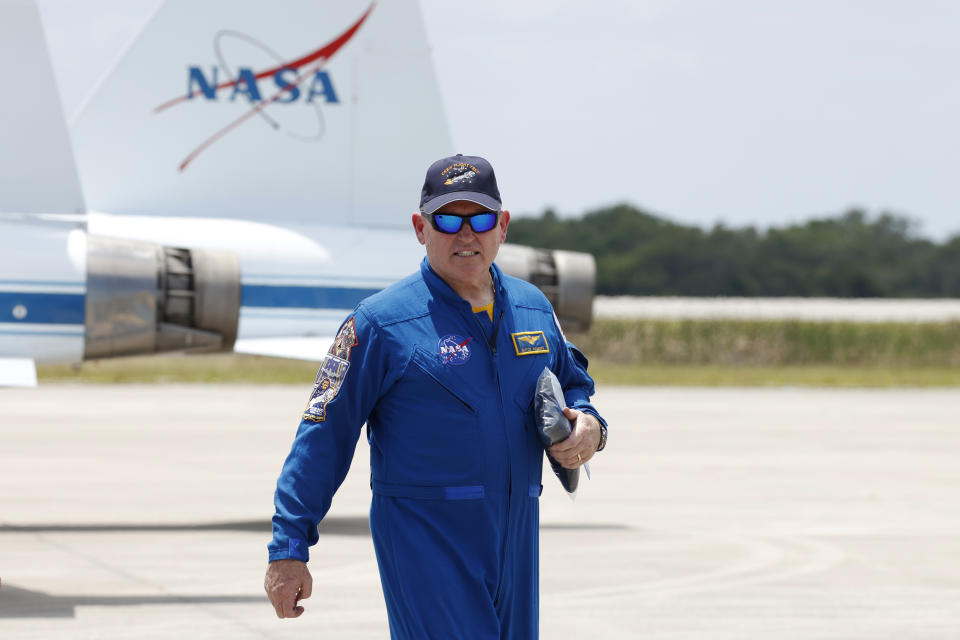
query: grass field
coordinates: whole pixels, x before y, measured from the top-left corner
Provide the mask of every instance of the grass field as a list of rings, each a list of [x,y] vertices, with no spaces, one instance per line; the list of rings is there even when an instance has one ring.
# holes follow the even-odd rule
[[[911,387],[960,386],[960,323],[851,323],[831,322],[692,320],[683,321],[599,319],[589,334],[569,336],[590,357],[590,371],[599,384],[691,386],[776,386]],[[317,363],[262,357],[224,354],[184,355],[177,354],[86,362],[79,366],[41,367],[38,372],[41,381],[65,381],[89,383],[184,382],[235,382],[257,384],[312,384]]]
[[[945,368],[960,366],[960,323],[865,323],[845,322],[710,320],[643,320],[605,319],[595,323],[589,334],[570,337],[593,360],[621,365],[709,365],[719,367],[794,367]]]
[[[591,365],[591,372],[598,384],[646,386],[750,387],[808,387],[875,388],[914,387],[960,387],[960,369],[940,367],[895,368],[887,367],[790,366],[772,367],[743,366],[683,365],[640,366],[636,365],[601,365],[595,369]]]

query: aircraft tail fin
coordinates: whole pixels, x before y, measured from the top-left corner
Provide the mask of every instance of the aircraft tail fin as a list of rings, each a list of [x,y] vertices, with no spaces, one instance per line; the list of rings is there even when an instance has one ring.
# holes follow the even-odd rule
[[[429,162],[453,152],[417,0],[278,0],[269,4],[254,0],[167,0],[79,113],[73,127],[83,186],[91,209],[110,213],[238,218],[270,223],[344,223],[407,226],[418,201],[417,187]]]
[[[33,0],[3,0],[0,4],[0,57],[5,88],[0,105],[0,213],[80,213],[86,211],[69,136],[38,10]]]

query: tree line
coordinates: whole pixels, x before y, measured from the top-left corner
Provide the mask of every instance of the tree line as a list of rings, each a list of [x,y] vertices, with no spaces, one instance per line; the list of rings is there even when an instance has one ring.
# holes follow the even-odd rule
[[[918,236],[910,219],[886,213],[872,216],[856,208],[840,215],[767,230],[752,227],[732,228],[719,224],[708,230],[681,224],[647,213],[627,203],[588,212],[579,218],[560,218],[549,208],[538,217],[512,219],[509,231],[509,242],[537,247],[591,252],[597,263],[597,294],[606,295],[898,297],[960,297],[960,234],[940,244]]]

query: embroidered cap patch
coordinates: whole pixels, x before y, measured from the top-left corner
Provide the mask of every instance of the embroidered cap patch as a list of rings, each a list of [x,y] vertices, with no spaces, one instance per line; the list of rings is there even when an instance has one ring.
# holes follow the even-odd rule
[[[536,354],[549,353],[549,346],[547,342],[543,331],[529,331],[525,332],[512,333],[511,335],[517,356],[529,355]]]

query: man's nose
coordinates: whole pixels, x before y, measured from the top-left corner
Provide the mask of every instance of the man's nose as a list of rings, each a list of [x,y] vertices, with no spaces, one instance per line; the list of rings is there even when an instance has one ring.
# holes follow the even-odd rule
[[[458,239],[464,241],[472,239],[475,234],[469,222],[465,220],[458,231],[457,234]]]

